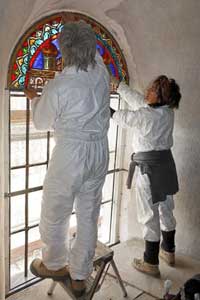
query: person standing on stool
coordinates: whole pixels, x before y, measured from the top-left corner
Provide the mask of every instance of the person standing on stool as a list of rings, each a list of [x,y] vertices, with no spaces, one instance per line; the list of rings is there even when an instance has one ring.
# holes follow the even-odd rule
[[[61,280],[66,277],[70,277],[72,290],[75,296],[80,296],[85,292],[86,286],[85,281],[93,269],[93,261],[97,239],[97,226],[102,196],[102,190],[107,172],[109,156],[107,135],[110,117],[110,77],[100,55],[96,50],[96,38],[91,26],[83,22],[65,24],[59,38],[60,49],[64,63],[64,70],[46,85],[40,97],[33,90],[24,90],[27,96],[31,100],[33,123],[37,129],[42,130],[54,129],[56,145],[55,145],[44,182],[41,215],[39,227],[42,241],[45,245],[42,251],[42,260],[36,258],[31,264],[31,272],[37,276],[44,278],[51,278],[55,280]],[[67,238],[70,218],[74,203],[76,212],[77,222],[76,238],[69,252]]]
[[[112,85],[133,110],[123,110],[115,111],[111,108],[111,116],[120,127],[132,129],[134,154],[132,154],[127,183],[127,187],[130,188],[133,175],[135,170],[136,176],[136,199],[138,215],[138,220],[143,226],[143,237],[145,241],[145,249],[143,259],[134,259],[133,264],[134,268],[142,272],[155,276],[160,276],[159,263],[160,239],[162,234],[162,239],[160,257],[164,259],[167,264],[173,266],[175,263],[175,235],[176,221],[173,214],[174,205],[173,196],[178,190],[178,182],[175,164],[172,154],[170,150],[173,144],[174,108],[178,108],[181,97],[179,87],[174,79],[169,79],[166,75],[162,75],[153,80],[148,87],[144,96],[137,91],[131,89],[123,82],[119,83],[115,78],[110,79]]]

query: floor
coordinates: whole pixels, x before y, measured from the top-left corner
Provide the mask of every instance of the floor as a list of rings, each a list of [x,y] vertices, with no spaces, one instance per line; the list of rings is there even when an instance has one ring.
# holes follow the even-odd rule
[[[162,298],[165,279],[170,279],[172,282],[172,292],[176,293],[185,281],[197,273],[200,273],[200,261],[193,260],[192,258],[187,257],[177,254],[176,263],[176,267],[174,268],[165,265],[161,260],[160,264],[161,278],[158,279],[148,276],[137,271],[132,268],[131,263],[133,257],[140,257],[143,252],[143,243],[139,240],[131,240],[127,242],[119,244],[113,247],[114,251],[114,259],[127,290],[128,295],[127,300],[132,300],[137,298],[137,300],[154,300],[157,298]],[[51,282],[50,280],[44,280],[36,285],[9,297],[8,300],[50,300],[70,300],[70,298],[62,288],[58,285],[57,285],[53,295],[48,297],[47,292]],[[93,300],[120,300],[125,299],[119,285],[114,277],[111,268],[109,270],[110,274],[106,278],[99,292],[94,296]]]

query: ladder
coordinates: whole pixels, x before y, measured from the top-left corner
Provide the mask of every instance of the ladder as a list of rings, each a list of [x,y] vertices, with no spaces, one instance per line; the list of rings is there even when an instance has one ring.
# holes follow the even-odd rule
[[[68,278],[63,281],[53,281],[48,291],[48,295],[50,296],[52,295],[57,284],[59,284],[67,293],[73,300],[79,299],[80,300],[91,300],[96,292],[100,289],[103,282],[110,266],[111,265],[115,274],[119,284],[122,290],[124,298],[125,297],[127,297],[127,293],[114,260],[114,251],[107,246],[102,243],[98,241],[97,246],[95,250],[95,256],[93,262],[94,270],[91,276],[87,279],[86,284],[86,292],[80,297],[79,298],[75,297],[73,293],[72,294],[70,279],[68,279]]]

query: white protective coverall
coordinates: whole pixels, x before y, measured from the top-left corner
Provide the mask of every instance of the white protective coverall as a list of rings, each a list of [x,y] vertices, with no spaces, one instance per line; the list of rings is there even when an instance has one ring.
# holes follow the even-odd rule
[[[70,265],[70,274],[73,279],[84,280],[92,270],[92,260],[96,246],[97,232],[97,224],[102,196],[102,189],[107,171],[109,155],[108,148],[107,133],[109,126],[110,112],[109,107],[110,103],[109,88],[110,78],[102,59],[99,54],[96,54],[96,64],[94,68],[89,67],[88,72],[82,71],[77,71],[75,67],[64,68],[62,72],[47,84],[40,98],[34,98],[32,101],[32,115],[34,124],[37,129],[42,130],[54,129],[56,144],[54,148],[46,176],[44,182],[43,195],[40,224],[40,230],[41,238],[45,245],[43,252],[43,261],[47,268],[53,270],[57,270],[68,264]],[[76,208],[77,224],[76,240],[70,252],[68,249],[67,233],[70,218],[74,203]]]
[[[137,91],[132,89],[123,82],[118,86],[118,91],[121,96],[121,98],[125,100],[133,110],[121,110],[117,111],[113,114],[113,118],[118,125],[124,128],[132,129],[132,136],[133,134],[132,143],[134,153],[156,150],[166,150],[171,148],[173,144],[173,138],[172,136],[174,124],[174,111],[166,105],[155,109],[147,105],[144,100],[144,96]],[[138,220],[143,226],[143,236],[145,240],[152,241],[160,241],[160,230],[165,231],[171,231],[175,229],[176,225],[176,221],[173,215],[174,203],[173,196],[168,195],[166,200],[159,203],[153,204],[151,195],[150,184],[147,174],[142,175],[139,167],[136,167],[135,177],[136,183],[136,199],[138,215]]]

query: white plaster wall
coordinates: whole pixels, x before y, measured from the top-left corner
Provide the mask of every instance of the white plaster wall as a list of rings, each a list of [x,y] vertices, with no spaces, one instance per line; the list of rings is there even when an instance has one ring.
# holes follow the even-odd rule
[[[71,0],[0,0],[0,18],[1,22],[0,31],[0,88],[1,120],[0,124],[1,144],[2,146],[3,124],[3,115],[6,111],[6,99],[4,91],[8,67],[9,57],[18,39],[31,24],[43,16],[62,10],[73,10],[88,14],[104,25],[116,38],[124,52],[128,65],[131,82],[141,89],[154,77],[163,73],[175,78],[181,86],[183,96],[180,108],[176,113],[175,140],[173,149],[179,174],[180,190],[176,197],[177,235],[177,250],[184,253],[200,259],[200,170],[200,141],[199,137],[200,123],[199,81],[200,41],[200,2],[196,0],[123,0]],[[124,189],[122,195],[120,235],[121,240],[141,236],[141,231],[136,219],[134,188],[131,193]],[[128,158],[131,151],[130,141],[131,137],[129,132],[126,142],[127,145],[124,166],[127,167]],[[4,159],[1,155],[0,166]]]
[[[180,85],[182,94],[182,98],[180,108],[176,113],[176,120],[174,136],[174,145],[173,150],[177,166],[179,176],[180,190],[175,199],[175,214],[177,218],[177,251],[187,254],[200,259],[200,143],[200,94],[199,90],[200,82],[199,64],[200,58],[200,20],[199,16],[200,10],[200,1],[194,1],[180,0],[176,1],[170,0],[166,1],[154,0],[125,0],[118,7],[110,10],[106,15],[118,21],[124,31],[136,65],[138,79],[137,84],[142,88],[154,77],[160,74],[165,74],[176,79]],[[131,193],[124,189],[122,206],[121,239],[126,239],[132,237],[140,237],[141,231],[135,218],[136,216],[134,188]],[[130,153],[130,142],[131,138],[129,133],[127,140],[127,154]],[[124,165],[127,167],[127,160]],[[128,68],[131,69],[130,63]],[[124,157],[128,158],[128,154]]]

